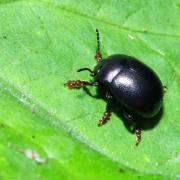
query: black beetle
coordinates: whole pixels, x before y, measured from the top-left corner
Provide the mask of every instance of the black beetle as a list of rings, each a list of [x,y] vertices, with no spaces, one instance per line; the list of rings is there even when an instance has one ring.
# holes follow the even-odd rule
[[[86,70],[90,72],[90,75],[94,77],[94,82],[83,81],[79,80],[72,81],[68,81],[65,85],[70,88],[77,88],[90,85],[91,86],[101,86],[107,90],[106,99],[107,97],[107,103],[106,110],[101,118],[98,123],[99,127],[104,124],[111,118],[110,117],[112,111],[111,100],[114,98],[120,105],[124,107],[124,111],[123,114],[126,119],[133,121],[133,115],[134,113],[144,118],[150,118],[154,116],[158,113],[162,106],[163,94],[163,86],[160,80],[153,70],[138,60],[132,57],[126,55],[118,54],[112,55],[104,59],[101,54],[100,49],[99,31],[96,28],[97,38],[97,48],[95,57],[98,63],[94,69],[84,68],[79,69],[78,72]],[[137,146],[141,140],[141,129],[134,123],[135,124],[136,144]]]

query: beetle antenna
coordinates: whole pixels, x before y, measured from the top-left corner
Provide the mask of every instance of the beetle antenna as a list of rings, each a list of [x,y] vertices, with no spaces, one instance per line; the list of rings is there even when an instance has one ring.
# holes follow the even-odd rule
[[[96,29],[97,43],[97,47],[96,52],[100,52],[100,34],[98,29]]]
[[[87,68],[81,68],[76,71],[78,72],[85,71],[89,71],[90,73],[94,73],[93,72],[91,69]]]
[[[94,71],[90,70],[92,69],[86,68],[81,68],[76,71],[78,72],[85,71],[89,71],[91,76],[93,76],[94,78],[95,74]]]
[[[100,34],[98,29],[96,29],[97,45],[95,58],[98,62],[102,60],[102,57],[100,49]]]

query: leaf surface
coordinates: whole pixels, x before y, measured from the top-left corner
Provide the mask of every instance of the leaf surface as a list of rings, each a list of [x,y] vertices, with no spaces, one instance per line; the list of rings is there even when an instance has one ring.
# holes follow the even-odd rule
[[[109,178],[130,177],[163,178],[167,177],[171,178],[180,177],[180,139],[179,116],[180,110],[179,106],[180,98],[180,63],[179,59],[180,55],[179,49],[180,45],[180,27],[179,22],[180,14],[178,1],[143,1],[139,0],[106,2],[94,1],[79,2],[75,1],[58,1],[54,0],[32,1],[0,1],[0,26],[0,83],[1,87],[0,118],[2,124],[1,149],[0,148],[2,169],[6,169],[0,175],[5,178],[14,177],[22,177],[29,172],[29,178],[52,177],[57,178],[61,177],[82,179],[86,173],[88,178]],[[143,131],[141,144],[137,149],[134,145],[135,137],[127,129],[119,115],[113,112],[111,120],[104,126],[98,129],[97,122],[106,108],[103,99],[90,98],[83,89],[75,90],[68,90],[63,85],[67,80],[74,79],[91,80],[90,76],[86,73],[76,73],[77,68],[86,67],[93,68],[96,64],[94,57],[96,46],[96,38],[95,31],[97,27],[100,31],[103,57],[117,53],[127,54],[135,57],[151,67],[159,76],[163,83],[168,88],[164,98],[163,111],[160,120],[155,127]],[[42,159],[47,157],[48,161],[41,166],[37,165],[37,159],[29,160],[26,150],[35,151]],[[88,88],[92,94],[96,94],[95,88]],[[123,170],[118,171],[118,167]]]

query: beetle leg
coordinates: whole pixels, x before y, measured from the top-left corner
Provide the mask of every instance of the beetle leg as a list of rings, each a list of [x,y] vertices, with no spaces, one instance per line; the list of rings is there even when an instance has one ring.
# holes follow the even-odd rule
[[[135,145],[138,146],[139,142],[140,144],[141,138],[141,129],[136,127],[135,131],[136,137],[136,141]]]
[[[97,41],[97,46],[95,58],[97,61],[98,62],[100,62],[102,59],[102,55],[100,49],[100,36],[99,31],[100,30],[96,29]]]
[[[164,84],[163,86],[163,92],[166,93],[167,89],[167,88]]]
[[[79,80],[71,80],[67,81],[64,85],[71,89],[72,88],[78,88],[86,86],[97,86],[100,84],[97,82],[91,82]]]
[[[106,110],[103,115],[100,119],[98,123],[98,126],[101,126],[105,124],[110,118],[112,110],[111,107],[107,106],[109,105],[107,103]]]
[[[133,116],[129,113],[125,111],[124,110],[123,114],[126,119],[131,122],[131,123],[133,127],[133,132],[135,132],[136,137],[136,141],[135,145],[138,146],[139,142],[140,144],[141,138],[141,129],[137,127],[137,125],[133,120]]]
[[[106,94],[106,97],[108,101],[107,100],[106,110],[103,115],[100,119],[98,123],[98,126],[101,126],[105,124],[110,118],[112,110],[110,102],[111,98],[112,100],[112,96],[108,91]]]

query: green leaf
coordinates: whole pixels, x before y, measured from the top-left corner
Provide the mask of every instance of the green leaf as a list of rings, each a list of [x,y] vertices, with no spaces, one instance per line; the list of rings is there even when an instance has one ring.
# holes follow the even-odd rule
[[[180,177],[180,132],[179,118],[180,110],[179,106],[180,98],[180,63],[179,59],[180,55],[179,49],[180,45],[180,27],[179,23],[180,15],[180,3],[176,0],[168,0],[146,1],[140,0],[120,1],[85,1],[81,2],[49,0],[39,1],[22,1],[0,0],[0,40],[0,88],[0,121],[1,125],[0,164],[0,179],[21,179],[25,177],[29,179],[121,179],[136,179],[140,177],[147,179],[174,179]],[[159,123],[153,128],[142,131],[142,143],[138,147],[134,147],[135,137],[126,128],[118,115],[113,112],[111,120],[104,126],[98,129],[97,122],[105,108],[105,102],[101,99],[90,98],[83,89],[75,90],[68,90],[63,85],[67,80],[74,79],[90,80],[90,76],[85,73],[76,73],[77,68],[86,67],[93,68],[96,64],[94,57],[96,46],[96,27],[101,31],[101,38],[103,57],[117,53],[127,54],[136,57],[154,69],[168,89],[164,98],[163,113]],[[88,88],[92,94],[96,94],[95,88]]]

